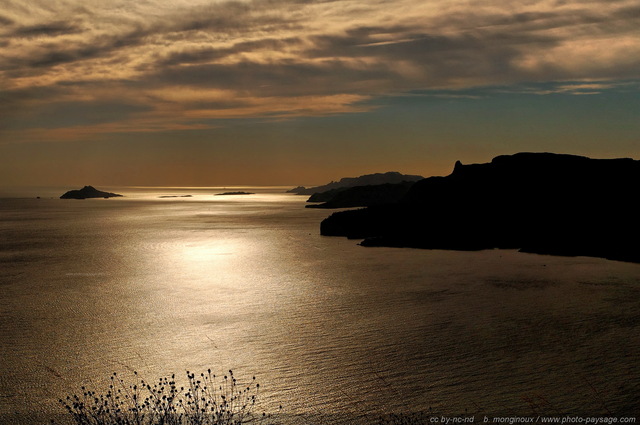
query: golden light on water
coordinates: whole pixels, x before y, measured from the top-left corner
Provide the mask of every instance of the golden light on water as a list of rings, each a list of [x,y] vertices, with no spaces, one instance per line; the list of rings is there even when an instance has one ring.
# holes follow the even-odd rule
[[[55,412],[57,399],[85,384],[98,385],[115,370],[127,373],[135,369],[148,379],[191,371],[234,369],[240,377],[257,375],[263,389],[261,396],[269,412],[282,405],[294,424],[309,423],[317,415],[328,415],[339,423],[349,423],[364,414],[434,408],[463,411],[474,401],[485,410],[522,410],[522,395],[537,391],[561,405],[588,406],[592,393],[584,387],[583,376],[620,398],[615,402],[624,407],[633,386],[628,377],[637,375],[637,362],[630,364],[628,354],[639,340],[635,329],[637,265],[596,259],[536,256],[510,251],[461,252],[360,247],[352,240],[319,236],[317,226],[327,211],[304,208],[305,199],[274,190],[243,188],[257,194],[244,197],[215,196],[216,190],[138,188],[126,199],[65,202],[58,199],[16,200],[23,203],[39,202],[30,215],[8,214],[0,224],[0,231],[19,231],[22,237],[5,239],[30,261],[11,261],[2,277],[4,304],[13,324],[3,329],[5,380],[0,384],[19,395],[5,400],[10,409]],[[190,193],[194,198],[159,198]],[[595,339],[593,329],[602,329]]]
[[[219,243],[212,245],[187,244],[186,246],[179,248],[180,251],[176,257],[190,265],[195,265],[201,263],[208,263],[215,262],[218,256],[223,256],[236,255],[238,251],[241,251],[238,244],[226,242],[227,243]]]

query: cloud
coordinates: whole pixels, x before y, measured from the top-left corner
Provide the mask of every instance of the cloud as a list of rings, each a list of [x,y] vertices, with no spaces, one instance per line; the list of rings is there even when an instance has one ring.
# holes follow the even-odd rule
[[[222,88],[232,88],[240,92],[250,94],[254,96],[281,97],[325,94],[354,93],[366,93],[377,89],[377,80],[386,80],[389,76],[388,66],[381,64],[363,66],[361,70],[358,65],[338,60],[315,62],[293,62],[259,63],[247,61],[230,64],[209,64],[163,69],[147,77],[155,84],[193,87]],[[368,83],[370,88],[365,88]]]
[[[298,47],[303,43],[302,38],[296,37],[282,39],[270,38],[235,43],[229,46],[221,47],[212,47],[206,46],[167,52],[162,59],[157,60],[154,64],[155,66],[166,67],[177,65],[184,65],[215,62],[233,56],[258,51],[282,52],[294,48]]]
[[[9,26],[13,24],[14,22],[13,20],[7,17],[0,15],[0,25],[7,26]]]
[[[46,71],[58,65],[97,58],[108,58],[117,51],[143,45],[142,40],[150,33],[138,28],[121,34],[106,36],[102,35],[89,38],[90,39],[77,38],[54,40],[32,46],[26,53],[18,51],[16,55],[8,57],[5,64],[0,69],[11,70],[17,69],[27,73],[35,68],[42,68]],[[38,26],[38,30],[32,27],[27,31],[35,32],[42,37],[46,35],[53,37],[80,32],[76,30],[63,33],[51,26]]]
[[[60,22],[55,22],[19,27],[13,31],[13,35],[17,37],[52,37],[69,34],[73,34],[81,32],[81,28],[71,23],[59,21]]]
[[[578,82],[555,82],[533,85],[522,87],[513,87],[509,89],[500,88],[499,92],[518,93],[541,95],[563,94],[574,95],[595,95],[600,94],[606,91],[616,90],[620,91],[629,90],[637,90],[638,86],[636,83],[624,81],[613,82],[609,81],[582,81]]]
[[[558,93],[591,94],[612,88],[592,81],[613,81],[640,78],[640,8],[634,0],[543,0],[513,3],[491,0],[436,0],[429,2],[414,0],[341,0],[323,1],[301,0],[249,0],[227,1],[191,0],[92,3],[75,0],[33,0],[28,8],[16,0],[8,0],[0,20],[6,27],[0,31],[7,41],[0,48],[0,86],[13,107],[4,107],[5,119],[44,102],[94,102],[104,96],[119,96],[120,105],[135,105],[143,109],[117,117],[123,125],[95,123],[88,116],[82,125],[97,125],[100,131],[132,129],[135,122],[147,131],[167,129],[167,120],[179,127],[202,126],[202,119],[249,117],[263,118],[364,112],[363,99],[422,90],[458,90],[462,88],[556,81],[584,81],[584,86],[553,87]],[[34,114],[33,127],[44,119]],[[30,94],[38,92],[45,96],[37,99]]]

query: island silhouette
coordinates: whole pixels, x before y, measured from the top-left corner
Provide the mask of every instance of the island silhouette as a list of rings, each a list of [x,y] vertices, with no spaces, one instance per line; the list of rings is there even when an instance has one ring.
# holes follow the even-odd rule
[[[452,174],[444,177],[431,177],[415,182],[398,201],[335,213],[321,222],[321,235],[363,239],[360,245],[436,249],[475,250],[501,248],[533,253],[572,256],[592,256],[640,263],[640,230],[635,195],[640,183],[640,162],[629,158],[609,159],[592,159],[574,154],[526,153],[498,156],[489,163],[464,165],[456,161]]]
[[[240,191],[234,191],[232,192],[227,192],[215,194],[216,196],[231,195],[251,195],[255,193]]]
[[[357,177],[346,177],[336,182],[334,181],[324,185],[307,188],[303,186],[299,186],[286,192],[301,195],[312,195],[322,193],[326,193],[332,190],[342,190],[353,187],[362,186],[373,185],[392,184],[404,182],[415,182],[423,179],[423,176],[402,174],[398,172],[392,171],[391,172],[368,174]],[[313,202],[325,202],[329,199],[321,198],[309,201]]]
[[[85,186],[81,189],[77,190],[72,190],[68,191],[61,196],[60,195],[60,199],[78,199],[97,198],[101,198],[122,197],[123,195],[107,192],[101,191],[96,189],[92,186]]]

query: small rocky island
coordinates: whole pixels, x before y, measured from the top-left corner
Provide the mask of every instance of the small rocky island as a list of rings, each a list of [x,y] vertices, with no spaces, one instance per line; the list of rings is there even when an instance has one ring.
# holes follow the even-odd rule
[[[78,199],[97,198],[101,198],[122,197],[123,195],[98,190],[91,186],[85,186],[81,189],[77,190],[71,190],[62,195],[59,199]]]
[[[255,194],[250,192],[237,191],[235,192],[227,192],[216,194],[216,196],[231,195],[250,195]]]
[[[640,187],[640,162],[629,158],[611,159],[592,159],[580,156],[546,153],[520,153],[496,157],[489,163],[464,165],[458,161],[450,175],[443,177],[430,177],[414,183],[398,201],[335,213],[321,223],[321,234],[362,239],[361,245],[455,250],[512,249],[533,253],[572,256],[588,256],[640,263],[640,220],[637,213],[637,194]]]

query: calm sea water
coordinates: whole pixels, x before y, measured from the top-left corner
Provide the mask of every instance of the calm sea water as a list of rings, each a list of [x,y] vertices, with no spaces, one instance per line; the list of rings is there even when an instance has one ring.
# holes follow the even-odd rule
[[[444,415],[528,415],[533,413],[638,415],[640,406],[640,265],[581,257],[569,258],[523,254],[512,251],[461,252],[359,247],[354,240],[319,236],[319,222],[331,212],[304,208],[305,198],[283,193],[283,188],[242,188],[257,194],[242,196],[212,196],[222,189],[184,189],[105,188],[128,195],[122,199],[55,200],[65,190],[29,192],[30,198],[0,200],[0,422],[21,424],[42,423],[63,413],[56,399],[80,391],[81,384],[103,389],[112,371],[128,377],[134,369],[149,380],[186,371],[234,371],[239,380],[256,376],[261,385],[262,410],[276,411],[281,404],[285,422],[350,424],[390,412],[432,411]],[[163,198],[159,196],[187,194],[191,198]]]

